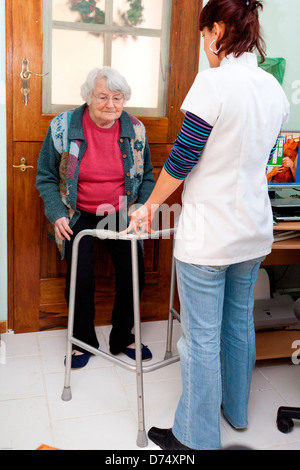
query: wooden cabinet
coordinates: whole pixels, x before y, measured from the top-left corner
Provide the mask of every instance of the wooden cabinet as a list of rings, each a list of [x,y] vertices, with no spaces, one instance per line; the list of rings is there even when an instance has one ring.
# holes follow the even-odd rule
[[[256,337],[257,360],[277,358],[284,358],[291,357],[294,351],[293,344],[295,340],[300,340],[300,331],[273,330],[275,331],[256,332]],[[274,242],[271,253],[266,258],[262,265],[263,266],[267,265],[300,264],[300,222],[285,222],[274,226],[274,230],[295,230],[299,231],[299,237],[293,238],[291,239]]]

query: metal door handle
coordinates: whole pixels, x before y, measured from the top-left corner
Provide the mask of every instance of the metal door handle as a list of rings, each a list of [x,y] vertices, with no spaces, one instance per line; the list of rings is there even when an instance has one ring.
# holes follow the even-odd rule
[[[20,74],[21,78],[25,80],[29,80],[31,74],[42,77],[50,73],[48,72],[44,74],[39,74],[28,70],[29,60],[25,58],[23,58],[22,61],[22,69]]]
[[[22,172],[26,172],[27,168],[34,168],[33,166],[29,165],[27,165],[26,159],[25,157],[21,157],[20,160],[20,165],[13,165],[14,168],[20,168],[21,173]]]
[[[23,97],[23,101],[26,107],[28,103],[28,96],[30,92],[29,83],[28,84],[31,74],[42,77],[48,74],[49,73],[42,74],[38,74],[33,72],[29,70],[29,61],[27,58],[23,58],[22,61],[22,69],[20,75],[20,76],[22,80],[22,85],[21,92]]]

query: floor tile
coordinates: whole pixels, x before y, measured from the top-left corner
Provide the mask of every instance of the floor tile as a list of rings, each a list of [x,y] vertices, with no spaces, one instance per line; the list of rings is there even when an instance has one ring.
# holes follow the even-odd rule
[[[47,393],[49,402],[50,414],[52,419],[66,418],[70,418],[93,414],[117,411],[129,409],[129,405],[125,391],[118,378],[114,367],[106,367],[108,368],[74,370],[71,374],[71,383],[72,399],[64,402],[61,398],[64,382],[64,374],[49,374],[45,376]]]
[[[181,385],[181,380],[178,378],[174,379],[156,381],[144,383],[144,398],[145,420],[145,426],[147,430],[153,426],[165,428],[173,427],[174,414],[180,397],[182,388]],[[137,418],[137,396],[135,384],[130,384],[125,386],[131,405],[133,412]]]
[[[300,365],[286,365],[284,368],[276,366],[272,367],[266,367],[260,370],[264,376],[272,385],[276,390],[283,398],[287,402],[288,406],[300,407]]]
[[[131,411],[121,411],[118,412],[88,416],[66,420],[58,420],[53,423],[55,446],[68,450],[99,450],[104,449],[108,450],[135,449],[137,448],[134,437],[137,433],[137,423],[135,418]]]
[[[233,440],[235,444],[246,445],[253,449],[267,449],[275,445],[283,445],[291,441],[300,440],[300,428],[295,429],[294,435],[281,433],[277,428],[276,423],[276,419],[278,407],[282,405],[282,399],[278,393],[274,390],[269,390],[259,391],[255,390],[250,393],[248,424],[247,429],[238,431],[234,430],[227,422],[224,422],[224,427]]]
[[[0,435],[0,449],[25,450],[33,450],[43,443],[53,446],[51,426],[49,420],[47,402],[45,397],[36,397],[34,398],[11,400],[0,402],[0,414],[1,418]]]
[[[40,356],[26,356],[24,357],[7,357],[6,364],[4,365],[0,365],[0,400],[5,400],[45,395],[43,394],[45,393]]]
[[[5,348],[7,357],[38,355],[39,353],[39,349],[37,335],[36,333],[12,334],[7,333],[1,335],[1,342],[5,343]]]
[[[63,336],[62,334],[56,336],[54,335],[43,335],[38,337],[40,348],[44,371],[45,373],[60,372],[64,372],[65,369],[64,364],[64,359],[66,355],[67,343],[67,337],[66,332]],[[92,356],[86,367],[88,369],[98,367],[103,367],[112,365],[107,360],[101,357],[97,356]],[[102,339],[102,343],[101,348],[103,345],[103,337],[99,331],[98,336]],[[107,350],[105,343],[104,345],[104,350]]]

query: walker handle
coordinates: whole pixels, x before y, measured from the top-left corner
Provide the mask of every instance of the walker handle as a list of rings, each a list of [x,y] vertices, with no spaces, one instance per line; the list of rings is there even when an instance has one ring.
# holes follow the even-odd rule
[[[122,235],[118,232],[102,229],[93,229],[93,236],[101,239],[105,239],[136,240],[155,239],[163,237],[167,238],[171,236],[175,232],[175,228],[169,228],[171,229],[166,229],[155,231],[151,233],[143,233],[139,234],[135,233],[130,233]]]

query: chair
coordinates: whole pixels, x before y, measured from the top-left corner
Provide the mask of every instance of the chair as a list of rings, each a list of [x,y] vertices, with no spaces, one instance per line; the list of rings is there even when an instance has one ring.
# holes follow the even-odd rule
[[[283,433],[289,433],[292,429],[294,425],[293,419],[300,419],[300,408],[292,407],[288,407],[282,406],[278,408],[277,417],[277,426],[279,430]],[[300,320],[300,297],[294,302],[294,312],[296,317]]]
[[[133,234],[121,235],[117,232],[106,230],[95,229],[93,230],[84,230],[77,234],[74,240],[73,247],[70,286],[69,311],[67,337],[67,347],[65,373],[64,386],[61,398],[64,402],[71,400],[72,396],[70,384],[71,374],[72,344],[76,345],[95,355],[103,357],[120,366],[136,373],[138,424],[137,445],[140,447],[145,447],[149,444],[145,430],[144,405],[143,382],[143,372],[150,372],[174,363],[180,360],[178,355],[172,357],[171,347],[173,322],[173,316],[179,318],[178,314],[173,308],[175,284],[175,270],[174,259],[172,255],[171,282],[169,305],[168,327],[166,352],[164,359],[152,365],[145,366],[142,364],[141,351],[141,342],[140,313],[138,263],[137,245],[138,241],[150,238],[168,237],[174,234],[174,229],[166,229],[154,232],[150,234]],[[78,247],[80,240],[85,236],[91,236],[100,238],[131,240],[132,266],[134,304],[134,320],[136,351],[136,365],[134,366],[100,349],[95,348],[73,337],[74,314],[78,252]]]
[[[277,426],[279,430],[283,433],[289,433],[292,429],[294,425],[293,419],[300,419],[300,408],[286,407],[281,406],[283,407],[279,407],[277,415]]]

